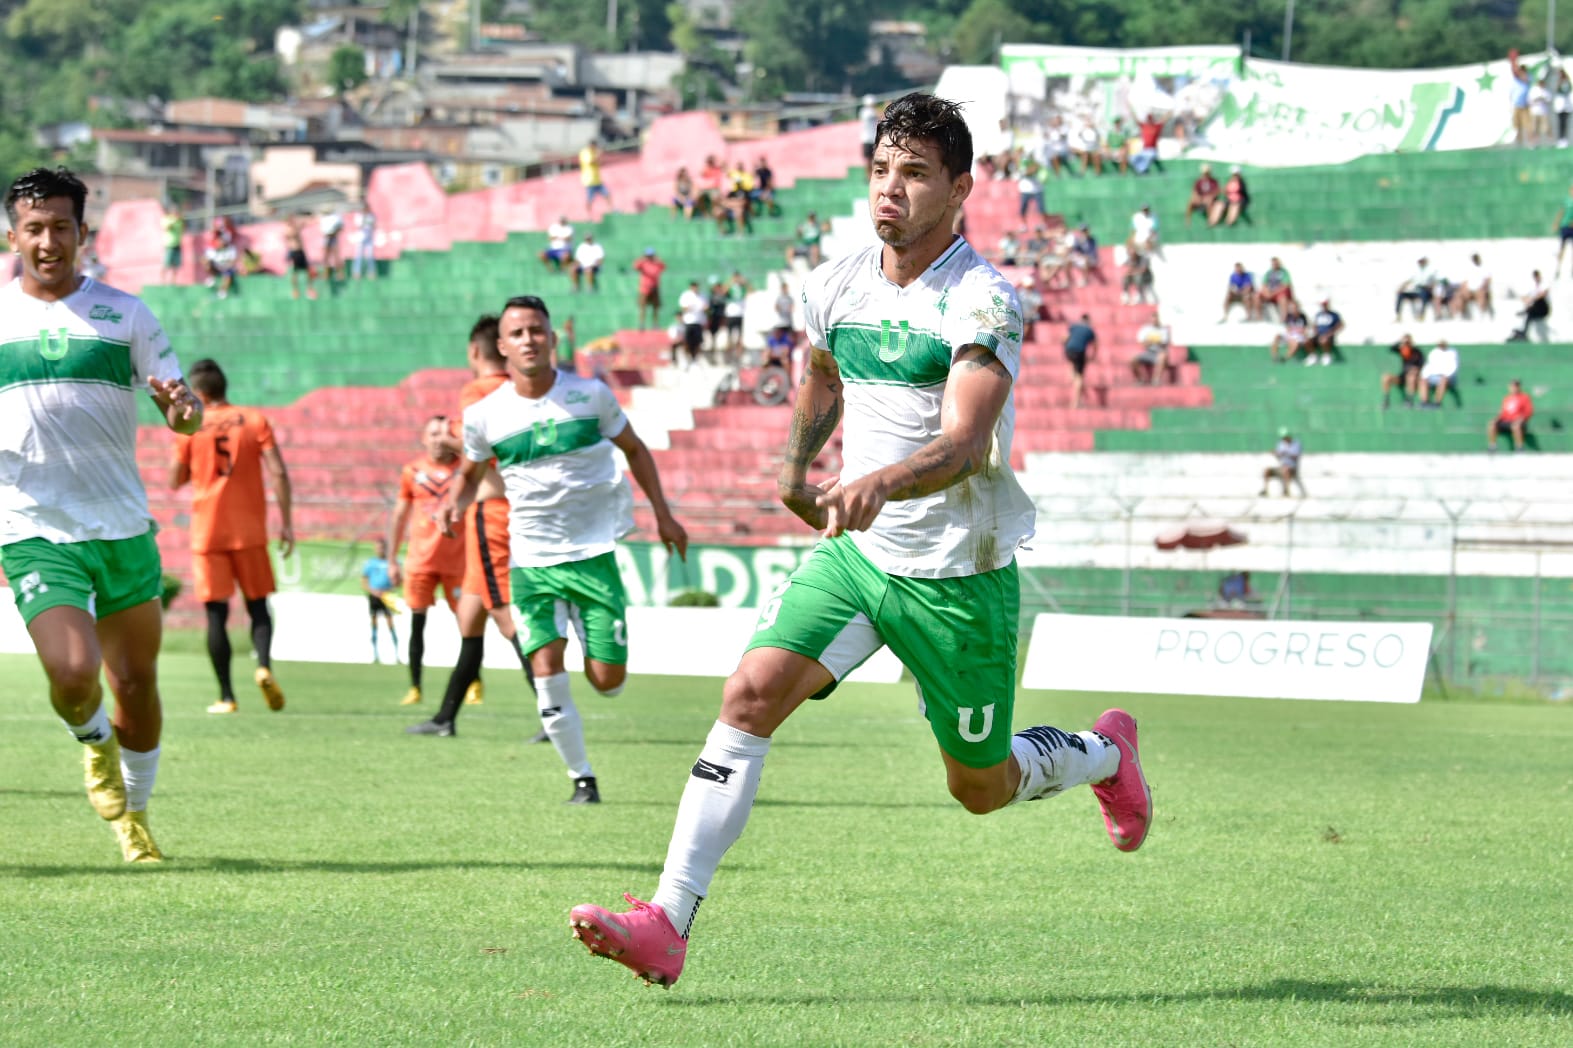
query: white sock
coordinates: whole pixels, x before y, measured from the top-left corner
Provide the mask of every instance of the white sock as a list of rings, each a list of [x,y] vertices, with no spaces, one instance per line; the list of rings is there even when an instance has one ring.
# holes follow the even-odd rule
[[[687,937],[700,901],[707,895],[712,878],[724,854],[742,834],[757,792],[770,739],[754,736],[717,721],[708,734],[704,748],[693,767],[680,802],[673,833],[659,885],[651,901],[662,908],[681,935]]]
[[[1038,726],[1016,733],[1012,739],[1012,752],[1021,770],[1020,784],[1010,803],[1042,799],[1079,785],[1102,781],[1111,777],[1118,771],[1120,754],[1117,746],[1099,732],[1087,731],[1071,734],[1050,726]]]
[[[133,751],[121,747],[121,764],[126,796],[126,811],[145,811],[155,782],[161,746],[146,752]]]
[[[565,671],[548,677],[539,678],[535,681],[539,712],[544,730],[572,778],[585,778],[593,775],[587,758],[581,718],[571,696],[570,677]]]
[[[86,745],[97,745],[108,741],[112,736],[112,730],[103,702],[85,724],[75,725],[65,722],[68,729],[78,741]]]

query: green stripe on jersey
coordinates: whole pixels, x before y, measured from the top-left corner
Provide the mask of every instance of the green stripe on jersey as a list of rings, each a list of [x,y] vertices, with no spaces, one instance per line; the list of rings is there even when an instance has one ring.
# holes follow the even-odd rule
[[[31,339],[0,342],[0,390],[18,385],[76,381],[94,382],[130,389],[132,385],[132,364],[128,344],[90,336],[70,335],[63,329],[52,330],[44,329]]]
[[[919,387],[930,387],[946,381],[951,365],[952,350],[936,333],[910,328],[906,321],[886,321],[877,326],[845,324],[833,327],[826,337],[844,381]]]
[[[591,447],[603,440],[598,416],[563,420],[547,419],[535,422],[531,428],[503,439],[492,446],[500,467],[523,464]]]

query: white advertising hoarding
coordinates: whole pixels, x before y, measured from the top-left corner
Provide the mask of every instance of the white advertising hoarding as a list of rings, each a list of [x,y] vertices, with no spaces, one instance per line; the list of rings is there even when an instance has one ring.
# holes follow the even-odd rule
[[[1022,682],[1024,687],[1062,690],[1384,702],[1418,702],[1428,661],[1432,625],[1420,623],[1179,619],[1042,614],[1035,619]]]

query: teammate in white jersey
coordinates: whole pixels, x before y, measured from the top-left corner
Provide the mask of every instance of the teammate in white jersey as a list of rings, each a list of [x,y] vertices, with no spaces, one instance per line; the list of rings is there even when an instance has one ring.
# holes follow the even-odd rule
[[[136,392],[149,391],[171,430],[189,435],[201,427],[202,411],[159,324],[139,299],[79,274],[77,259],[88,232],[84,219],[86,188],[69,170],[39,168],[15,180],[5,196],[9,248],[21,258],[22,274],[0,289],[0,560],[50,683],[51,704],[83,747],[88,800],[102,818],[111,821],[127,862],[161,860],[147,824],[146,808],[157,770],[162,717],[156,666],[160,646],[162,573],[154,526],[136,462]],[[102,705],[101,669],[116,699],[112,722]]]
[[[499,348],[507,361],[510,380],[464,410],[461,484],[446,497],[436,518],[449,531],[473,500],[488,463],[495,457],[509,503],[511,597],[518,614],[518,641],[530,658],[543,727],[576,786],[569,803],[598,803],[598,786],[586,753],[581,719],[573,702],[564,662],[567,631],[571,622],[585,651],[584,672],[592,687],[603,695],[619,694],[627,677],[626,598],[613,553],[616,541],[633,527],[631,494],[621,475],[612,449],[621,450],[655,514],[659,537],[669,551],[686,558],[687,535],[666,504],[653,456],[633,430],[611,390],[603,382],[556,369],[556,339],[545,302],[533,295],[510,298],[501,316]]]
[[[891,104],[879,125],[869,181],[870,210],[880,244],[819,268],[809,275],[803,296],[812,356],[800,386],[778,488],[784,503],[824,537],[808,559],[770,596],[743,659],[724,687],[722,709],[685,786],[659,887],[649,904],[625,895],[634,908],[619,914],[588,904],[573,908],[570,927],[593,954],[616,959],[646,981],[670,986],[681,974],[691,922],[725,851],[738,839],[749,816],[772,734],[805,699],[826,697],[846,674],[888,644],[918,681],[919,705],[939,744],[951,794],[969,811],[978,814],[1092,783],[1115,846],[1134,851],[1144,840],[1152,807],[1137,755],[1135,722],[1125,711],[1108,710],[1091,730],[1074,734],[1042,725],[1011,734],[1019,605],[1015,549],[1033,533],[1033,508],[1011,473],[1012,387],[1020,365],[1022,318],[1012,286],[952,231],[953,219],[972,188],[972,141],[957,105],[916,92]],[[844,470],[822,487],[809,483],[806,471],[844,417]]]

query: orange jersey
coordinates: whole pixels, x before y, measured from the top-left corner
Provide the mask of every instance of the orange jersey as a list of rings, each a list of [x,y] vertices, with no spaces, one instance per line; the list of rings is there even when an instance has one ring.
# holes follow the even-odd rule
[[[460,575],[464,569],[464,542],[461,534],[450,538],[442,535],[434,516],[441,501],[458,475],[458,461],[443,466],[424,455],[404,465],[401,473],[399,500],[412,504],[404,570],[408,574]]]
[[[236,550],[267,545],[267,506],[263,481],[263,451],[275,447],[274,433],[268,420],[257,410],[227,405],[206,410],[200,431],[190,436],[176,435],[176,461],[189,469],[194,493],[190,532],[193,551],[199,553]]]
[[[471,380],[462,387],[460,395],[461,419],[463,410],[477,402],[508,381],[508,376],[504,373],[497,373],[479,377]]]

